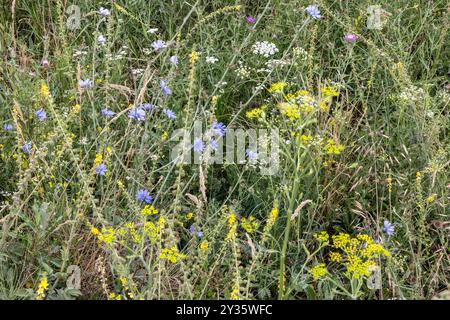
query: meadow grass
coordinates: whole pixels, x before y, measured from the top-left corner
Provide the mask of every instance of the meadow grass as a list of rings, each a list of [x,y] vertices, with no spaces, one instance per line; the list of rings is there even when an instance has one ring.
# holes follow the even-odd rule
[[[121,0],[113,1],[11,0],[0,4],[0,162],[0,299],[433,299],[450,297],[449,220],[448,199],[450,68],[450,6],[447,0],[381,1],[296,0],[168,1]],[[263,174],[265,164],[248,153],[245,162],[177,164],[170,156],[177,142],[173,135],[179,129],[193,130],[195,121],[200,121],[212,140],[223,141],[233,129],[278,129],[279,138],[279,162],[276,174]],[[371,28],[367,21],[374,18],[368,7],[377,4],[381,6],[380,28]],[[194,156],[206,155],[210,140],[205,140],[202,145],[194,143]],[[320,18],[311,13],[311,3],[319,8]],[[219,123],[227,129],[211,131]]]

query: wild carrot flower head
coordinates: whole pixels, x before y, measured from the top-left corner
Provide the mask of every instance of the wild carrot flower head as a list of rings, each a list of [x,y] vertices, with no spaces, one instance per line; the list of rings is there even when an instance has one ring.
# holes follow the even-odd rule
[[[149,204],[152,202],[152,198],[148,190],[144,189],[139,189],[136,195],[136,200],[139,202],[144,202],[148,204]]]
[[[316,20],[321,18],[321,15],[319,10],[317,6],[315,5],[309,5],[305,10],[313,19],[317,19]]]
[[[40,109],[35,112],[36,117],[41,121],[45,121],[47,117],[46,114],[46,112],[42,109]]]
[[[128,116],[131,119],[138,121],[144,121],[146,116],[146,113],[142,108],[136,107],[134,108],[133,108],[129,111]]]

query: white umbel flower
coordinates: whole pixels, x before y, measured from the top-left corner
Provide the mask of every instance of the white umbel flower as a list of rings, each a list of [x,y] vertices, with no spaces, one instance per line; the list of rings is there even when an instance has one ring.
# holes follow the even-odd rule
[[[271,43],[267,41],[263,41],[261,42],[257,42],[252,46],[252,50],[254,54],[261,55],[265,57],[269,57],[272,56],[278,52],[279,50],[274,43]]]

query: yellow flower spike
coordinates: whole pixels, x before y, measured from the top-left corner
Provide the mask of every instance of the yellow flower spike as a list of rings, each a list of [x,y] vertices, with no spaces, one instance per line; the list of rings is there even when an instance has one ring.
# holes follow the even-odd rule
[[[40,93],[41,97],[46,98],[50,97],[50,93],[48,85],[44,82],[41,83]]]
[[[196,63],[195,62],[199,59],[199,53],[196,51],[194,50],[193,49],[189,55],[189,60],[191,65]]]

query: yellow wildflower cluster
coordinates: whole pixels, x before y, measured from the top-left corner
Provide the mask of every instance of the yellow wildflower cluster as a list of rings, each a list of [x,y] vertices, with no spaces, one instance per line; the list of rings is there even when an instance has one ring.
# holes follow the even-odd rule
[[[321,89],[321,93],[326,97],[335,97],[339,96],[339,92],[334,88],[330,86],[326,86]]]
[[[328,155],[329,154],[340,155],[341,153],[341,151],[343,151],[345,147],[342,145],[338,144],[332,139],[328,139],[327,142],[324,147]]]
[[[156,223],[154,223],[150,221],[144,223],[143,231],[144,235],[146,235],[152,243],[156,242],[157,238],[158,239],[162,232],[164,228],[165,220],[163,217],[160,217]]]
[[[186,256],[183,254],[179,253],[178,249],[175,247],[173,247],[169,249],[162,249],[162,251],[160,255],[160,259],[166,259],[172,263],[176,263],[178,259],[184,259]]]
[[[111,300],[122,300],[122,299],[121,295],[117,295],[113,292],[112,292],[108,295],[108,299]]]
[[[230,295],[230,300],[239,300],[239,289],[238,285],[234,284],[233,283],[233,287]]]
[[[96,154],[96,156],[94,160],[94,167],[95,167],[99,166],[103,159],[103,156],[100,154]]]
[[[299,119],[300,117],[300,108],[298,104],[287,102],[283,102],[278,104],[278,108],[280,109],[281,114],[282,114],[289,118],[290,121],[294,121]]]
[[[158,214],[158,210],[152,205],[146,205],[141,211],[141,215],[154,215]]]
[[[271,93],[279,93],[283,91],[287,84],[284,82],[276,82],[278,83],[274,83],[269,87],[268,92]]]
[[[265,233],[266,232],[271,229],[273,225],[274,225],[279,213],[279,212],[278,208],[274,208],[276,207],[272,208],[269,214],[269,215],[266,226],[264,229]]]
[[[199,53],[196,51],[194,50],[193,49],[189,55],[189,61],[191,65],[195,63],[199,58]]]
[[[109,244],[113,243],[116,239],[116,234],[115,230],[111,227],[106,228],[102,228],[101,233],[98,228],[94,227],[91,228],[91,233],[95,236],[96,236],[100,243],[105,242],[103,243]]]
[[[226,237],[226,241],[234,241],[236,237],[237,229],[237,219],[236,215],[232,210],[229,215],[227,220],[228,230],[229,230]]]
[[[324,263],[320,263],[309,270],[312,276],[315,281],[319,279],[324,277],[327,273],[327,271],[326,267]]]
[[[313,139],[314,138],[310,135],[301,135],[300,137],[300,141],[304,144],[307,145],[311,144],[310,143]]]
[[[244,230],[246,230],[246,232],[251,233],[258,229],[259,225],[257,221],[255,221],[255,217],[254,216],[250,216],[248,219],[244,217],[244,218],[241,219],[241,225]]]
[[[341,251],[343,253],[335,252],[331,252],[329,256],[331,261],[343,263],[346,269],[346,276],[356,279],[370,275],[370,269],[376,265],[375,259],[380,255],[387,257],[391,254],[381,245],[373,241],[371,237],[365,234],[360,234],[355,237],[348,235],[350,234],[340,233],[337,235],[332,236],[332,246],[333,248]]]
[[[40,281],[38,287],[37,292],[36,290],[37,295],[36,299],[39,300],[43,300],[45,297],[45,292],[48,287],[48,282],[46,277],[43,277]]]
[[[40,93],[41,97],[46,98],[50,97],[50,93],[48,85],[44,82],[41,83]]]
[[[326,231],[322,231],[318,233],[316,233],[314,234],[314,238],[316,238],[321,245],[327,245],[329,242],[329,236],[327,232]]]
[[[250,119],[260,118],[263,113],[263,109],[261,108],[255,108],[247,112],[246,113],[246,117]]]
[[[208,250],[209,246],[209,244],[207,240],[203,240],[200,244],[200,250],[204,252]]]

